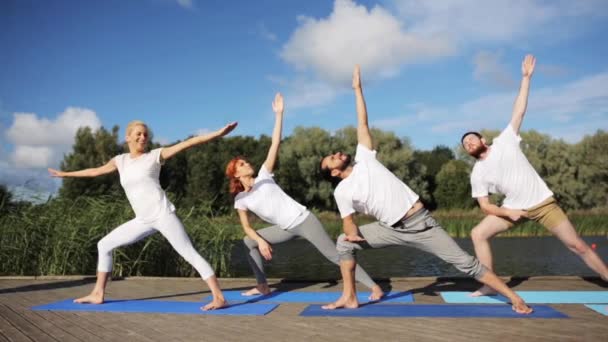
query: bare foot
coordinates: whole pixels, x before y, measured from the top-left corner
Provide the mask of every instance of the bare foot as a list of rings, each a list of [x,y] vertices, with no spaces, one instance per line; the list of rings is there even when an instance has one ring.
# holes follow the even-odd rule
[[[486,285],[484,285],[478,290],[470,294],[471,297],[490,296],[495,295],[498,293],[494,289]]]
[[[355,309],[359,307],[359,304],[357,299],[356,296],[348,296],[350,297],[341,296],[336,302],[326,305],[322,306],[322,309],[328,310],[332,310],[340,308]]]
[[[255,287],[245,292],[242,292],[241,295],[244,296],[264,295],[268,294],[271,292],[269,286],[266,284],[260,284]]]
[[[526,305],[526,304],[523,300],[512,304],[512,309],[519,314],[529,314],[533,312],[533,309]]]
[[[374,285],[376,286],[372,287],[372,291],[371,294],[368,299],[372,301],[376,301],[380,299],[384,296],[384,292],[382,290],[378,285]]]
[[[83,304],[87,303],[88,304],[102,304],[104,301],[104,294],[100,292],[92,292],[92,293],[84,297],[78,298],[73,301],[75,303]]]
[[[221,298],[222,299],[215,299],[211,302],[200,308],[204,311],[214,310],[222,308],[227,306],[228,303],[227,302],[225,299]]]

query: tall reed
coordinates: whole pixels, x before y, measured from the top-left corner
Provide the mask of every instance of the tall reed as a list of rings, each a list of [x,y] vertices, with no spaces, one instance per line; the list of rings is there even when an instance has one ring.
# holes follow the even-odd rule
[[[93,198],[85,197],[70,200],[58,198],[39,205],[24,204],[8,206],[4,205],[0,208],[0,275],[46,275],[95,274],[97,260],[97,242],[114,228],[133,218],[133,214],[123,194],[117,194]],[[189,207],[180,208],[177,213],[181,219],[195,247],[212,266],[218,275],[225,277],[231,275],[231,255],[236,244],[240,244],[243,234],[237,215],[230,209],[230,214],[218,216],[212,209],[211,203],[200,203]],[[114,274],[118,276],[198,276],[195,270],[180,257],[160,234],[155,234],[131,246],[118,248],[114,251]],[[452,237],[468,238],[472,229],[485,216],[478,210],[464,211],[437,211],[432,214]],[[580,235],[607,235],[608,209],[596,209],[589,211],[579,211],[568,214]],[[504,232],[501,236],[546,236],[551,234],[543,227],[531,221]],[[323,223],[330,236],[335,239],[342,231],[342,221],[336,212],[315,213]],[[255,229],[269,225],[252,216],[251,221]],[[372,217],[358,216],[357,223],[361,225],[374,221]]]

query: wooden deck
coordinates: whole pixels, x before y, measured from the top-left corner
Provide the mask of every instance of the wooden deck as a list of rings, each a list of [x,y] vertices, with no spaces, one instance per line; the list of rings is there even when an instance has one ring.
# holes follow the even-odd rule
[[[415,318],[333,318],[303,317],[297,316],[308,304],[283,304],[266,316],[217,316],[77,312],[51,312],[31,311],[29,307],[86,294],[93,286],[94,278],[73,277],[57,279],[0,278],[0,341],[7,341],[258,341],[448,341],[503,341],[509,339],[515,341],[606,341],[608,334],[608,318],[588,309],[581,304],[551,305],[572,318],[567,319]],[[198,279],[168,278],[132,278],[110,282],[107,297],[124,299],[133,298],[196,301],[208,292],[203,282]],[[478,285],[467,279],[417,278],[400,278],[383,281],[382,285],[397,290],[413,290],[417,303],[443,303],[438,291],[461,290],[472,290]],[[575,277],[538,277],[512,280],[508,284],[518,290],[608,290],[606,284],[594,279],[585,280]],[[302,283],[275,280],[270,283],[283,290],[306,291],[340,291],[340,284],[328,282]],[[252,284],[252,279],[221,279],[223,289],[245,289]]]

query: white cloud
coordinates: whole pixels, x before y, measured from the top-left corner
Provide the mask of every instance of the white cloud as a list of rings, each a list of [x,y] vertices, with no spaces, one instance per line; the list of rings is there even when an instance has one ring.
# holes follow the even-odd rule
[[[602,128],[605,132],[608,128],[608,115],[594,120],[588,120],[585,122],[578,122],[545,129],[542,131],[554,137],[558,137],[570,143],[575,143],[581,140],[585,135],[593,135],[598,130]]]
[[[94,111],[88,109],[70,107],[54,119],[42,118],[33,113],[14,113],[12,125],[7,130],[5,135],[9,143],[14,144],[14,149],[10,156],[14,167],[27,168],[40,168],[58,164],[61,160],[62,155],[69,150],[74,141],[75,134],[79,127],[88,126],[95,130],[101,126],[101,122]]]
[[[180,6],[187,9],[193,9],[194,7],[194,1],[192,0],[175,0],[179,6]]]
[[[349,85],[353,64],[360,64],[366,81],[396,77],[404,66],[416,63],[428,62],[441,58],[465,53],[472,48],[481,49],[495,48],[497,44],[522,47],[570,38],[582,32],[594,22],[605,19],[608,15],[608,2],[601,0],[582,0],[578,1],[560,0],[551,1],[539,0],[452,0],[430,1],[408,0],[387,0],[384,7],[377,5],[369,9],[351,0],[335,0],[333,10],[327,17],[315,18],[304,16],[298,17],[299,24],[280,51],[281,58],[297,69],[297,75],[288,81],[291,87],[303,93],[301,104],[309,107],[321,105],[331,101]],[[475,78],[503,87],[513,86],[513,80],[500,61],[500,53],[482,52],[475,57]],[[563,68],[541,66],[538,72],[560,77],[565,72]],[[313,80],[304,85],[300,79]],[[320,92],[329,89],[327,95]]]
[[[285,86],[289,84],[289,83],[288,79],[282,76],[274,75],[267,75],[265,78],[272,83],[281,86]]]
[[[536,71],[535,72],[551,77],[562,77],[567,75],[572,72],[569,68],[562,66],[558,65],[546,64],[542,64],[535,67]]]
[[[528,120],[541,118],[545,120],[546,126],[558,126],[570,125],[565,118],[570,117],[577,117],[585,121],[590,120],[594,117],[606,117],[608,113],[608,71],[596,75],[590,76],[559,86],[535,89],[532,83],[526,116]],[[488,95],[462,104],[454,113],[452,118],[442,118],[444,122],[443,128],[461,123],[463,127],[470,127],[474,129],[489,128],[500,128],[509,121],[516,93],[511,92]],[[432,128],[437,131],[445,131],[440,124]]]
[[[421,38],[406,31],[402,22],[383,7],[377,5],[369,10],[364,6],[357,4],[350,0],[335,0],[333,11],[327,18],[316,19],[304,16],[298,17],[299,25],[282,48],[280,55],[287,62],[293,65],[300,71],[312,70],[319,79],[332,85],[341,84],[349,84],[353,66],[358,63],[369,79],[393,77],[397,74],[401,66],[411,63],[424,62],[436,57],[448,56],[453,52],[450,42],[440,37],[429,37]]]
[[[526,120],[523,126],[523,130],[534,128],[551,134],[555,137],[560,137],[572,142],[580,140],[585,134],[593,134],[596,129],[608,129],[608,71],[585,77],[578,80],[557,86],[535,89],[533,81],[529,99]],[[509,122],[516,91],[491,94],[450,107],[435,106],[431,104],[419,105],[413,112],[406,115],[383,119],[393,130],[405,126],[425,127],[430,123],[429,133],[442,134],[459,134],[466,130],[501,129]],[[532,125],[535,120],[538,126]],[[420,126],[423,122],[427,125]]]
[[[290,82],[285,92],[285,98],[290,100],[289,101],[288,105],[290,109],[295,109],[319,106],[329,102],[339,94],[347,90],[344,88],[338,88],[324,82],[302,78],[298,78]]]
[[[6,136],[11,143],[18,145],[29,145],[33,146],[44,145],[54,145],[69,144],[73,143],[74,135],[79,127],[88,126],[94,129],[100,128],[101,123],[94,111],[88,109],[73,107],[69,107],[55,119],[39,118],[35,113],[13,113],[13,123],[6,132]]]
[[[57,192],[61,183],[60,179],[51,178],[46,170],[42,169],[31,169],[15,168],[5,160],[0,160],[0,184],[6,185],[13,194],[14,200],[25,200],[39,202],[48,199],[48,196]]]
[[[12,162],[18,167],[42,168],[57,164],[61,156],[60,151],[54,149],[49,146],[39,146],[17,145],[11,157]]]
[[[287,100],[287,105],[290,112],[293,109],[307,108],[319,106],[327,103],[334,99],[337,95],[345,92],[349,88],[343,87],[339,87],[331,85],[325,82],[310,78],[301,74],[292,79],[281,76],[273,75],[267,75],[266,79],[273,84],[281,88],[281,91]]]
[[[473,75],[476,80],[496,86],[506,88],[510,88],[514,86],[515,82],[512,75],[513,73],[508,71],[505,65],[501,62],[502,54],[501,52],[480,51],[474,56],[473,60],[474,68]]]
[[[608,7],[606,2],[602,0],[581,0],[577,1],[561,0],[548,1],[540,0],[494,0],[490,1],[466,0],[421,1],[413,0],[393,0],[392,2],[404,19],[413,21],[412,31],[422,35],[447,35],[454,41],[462,45],[480,42],[502,43],[509,42],[519,43],[547,33],[541,30],[551,24],[551,29],[558,30],[567,26],[568,29],[563,31],[579,30],[583,26],[578,19],[583,18],[587,20],[594,17],[602,17],[608,15]]]
[[[278,40],[278,39],[277,35],[269,30],[263,22],[259,22],[257,26],[257,34],[262,38],[269,41],[274,42]]]

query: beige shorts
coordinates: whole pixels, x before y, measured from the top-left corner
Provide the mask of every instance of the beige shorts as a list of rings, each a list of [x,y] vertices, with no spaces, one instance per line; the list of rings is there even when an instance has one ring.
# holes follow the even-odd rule
[[[527,219],[535,221],[543,225],[544,227],[549,229],[554,228],[568,219],[567,216],[557,203],[553,197],[550,197],[537,205],[526,210],[528,214],[528,218]],[[523,220],[516,222],[504,217],[499,217],[509,224],[509,229],[517,223],[524,222]]]

